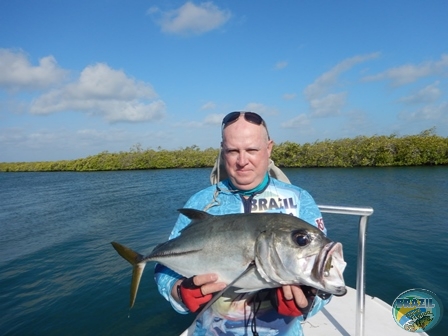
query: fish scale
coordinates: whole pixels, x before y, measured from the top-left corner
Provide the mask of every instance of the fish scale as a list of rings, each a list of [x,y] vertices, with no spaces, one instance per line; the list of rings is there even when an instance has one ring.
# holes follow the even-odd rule
[[[342,274],[346,264],[343,259],[341,244],[333,242],[314,226],[294,216],[278,213],[231,214],[216,216],[194,209],[178,209],[181,213],[191,219],[191,223],[181,231],[179,236],[156,246],[149,255],[144,256],[116,242],[111,243],[120,255],[133,265],[130,306],[134,304],[143,270],[147,262],[153,261],[161,263],[184,277],[189,277],[199,274],[216,273],[220,282],[231,283],[236,292],[248,292],[268,288],[274,288],[286,284],[301,284],[308,285],[331,294],[344,295],[346,291]],[[246,271],[255,261],[255,266]]]

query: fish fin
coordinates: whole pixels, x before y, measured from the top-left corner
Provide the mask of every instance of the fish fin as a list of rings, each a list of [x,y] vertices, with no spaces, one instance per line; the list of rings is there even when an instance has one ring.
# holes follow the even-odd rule
[[[130,294],[130,309],[132,308],[135,302],[136,297],[142,275],[143,272],[146,265],[146,263],[142,263],[134,265],[133,269],[131,285]]]
[[[111,243],[114,248],[119,254],[121,256],[126,260],[133,265],[140,263],[143,259],[142,255],[123,245],[117,242],[111,242]]]
[[[231,287],[235,283],[249,272],[255,268],[256,266],[254,261],[252,261],[246,269],[246,270],[242,272],[242,273],[223,289],[220,291],[214,294],[211,300],[201,309],[196,317],[188,329],[187,335],[192,335],[195,329],[196,322],[209,307],[213,304],[222,296],[225,291]]]
[[[124,246],[116,242],[111,243],[116,251],[133,266],[133,270],[132,277],[130,292],[130,308],[132,308],[135,302],[136,297],[141,278],[144,269],[147,263],[143,259],[144,257],[131,249]]]
[[[178,211],[187,217],[192,220],[204,220],[209,218],[213,216],[214,215],[211,215],[206,212],[194,209],[188,208],[180,208],[182,209],[178,209]]]

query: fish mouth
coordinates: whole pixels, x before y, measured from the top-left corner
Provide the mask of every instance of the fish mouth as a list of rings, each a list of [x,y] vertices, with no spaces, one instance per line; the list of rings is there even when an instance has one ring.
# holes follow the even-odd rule
[[[347,290],[346,290],[343,276],[343,272],[346,266],[346,263],[343,258],[342,243],[332,242],[325,245],[317,257],[311,272],[312,277],[316,281],[320,282],[328,292],[338,296],[342,296],[346,294]]]

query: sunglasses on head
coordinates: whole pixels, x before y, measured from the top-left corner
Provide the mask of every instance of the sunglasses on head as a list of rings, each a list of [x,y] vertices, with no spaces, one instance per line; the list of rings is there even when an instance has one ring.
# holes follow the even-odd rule
[[[246,121],[257,125],[263,125],[265,128],[268,134],[268,139],[270,139],[266,124],[262,117],[256,113],[252,112],[239,111],[235,111],[228,114],[223,118],[222,125],[222,131],[227,126],[232,123],[238,120],[241,115],[243,115]]]
[[[265,123],[261,116],[256,113],[252,112],[248,112],[236,111],[228,114],[223,118],[222,124],[223,128],[224,128],[230,124],[238,120],[241,115],[243,115],[246,121],[257,125],[261,125],[261,124],[265,125]]]

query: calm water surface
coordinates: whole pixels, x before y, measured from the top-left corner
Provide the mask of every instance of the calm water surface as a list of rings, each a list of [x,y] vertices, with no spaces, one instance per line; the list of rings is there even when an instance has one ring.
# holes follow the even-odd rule
[[[137,301],[129,316],[128,306],[131,269],[128,263],[120,258],[109,244],[115,239],[142,253],[148,253],[154,246],[167,238],[177,217],[176,209],[181,208],[191,194],[208,185],[209,169],[188,169],[120,172],[70,173],[0,173],[0,335],[177,335],[190,324],[192,316],[176,314],[158,293],[152,277],[152,265],[148,266],[144,274]],[[293,183],[307,189],[315,198],[318,204],[334,205],[371,206],[375,211],[369,222],[367,241],[366,289],[369,294],[379,297],[390,304],[403,291],[413,288],[425,288],[437,293],[448,311],[448,220],[448,167],[408,167],[402,168],[325,169],[285,169]],[[347,284],[354,287],[356,274],[357,217],[324,214],[329,237],[343,243],[345,258],[348,263],[345,275]],[[445,316],[441,323],[429,332],[430,335],[448,335],[448,320]]]

